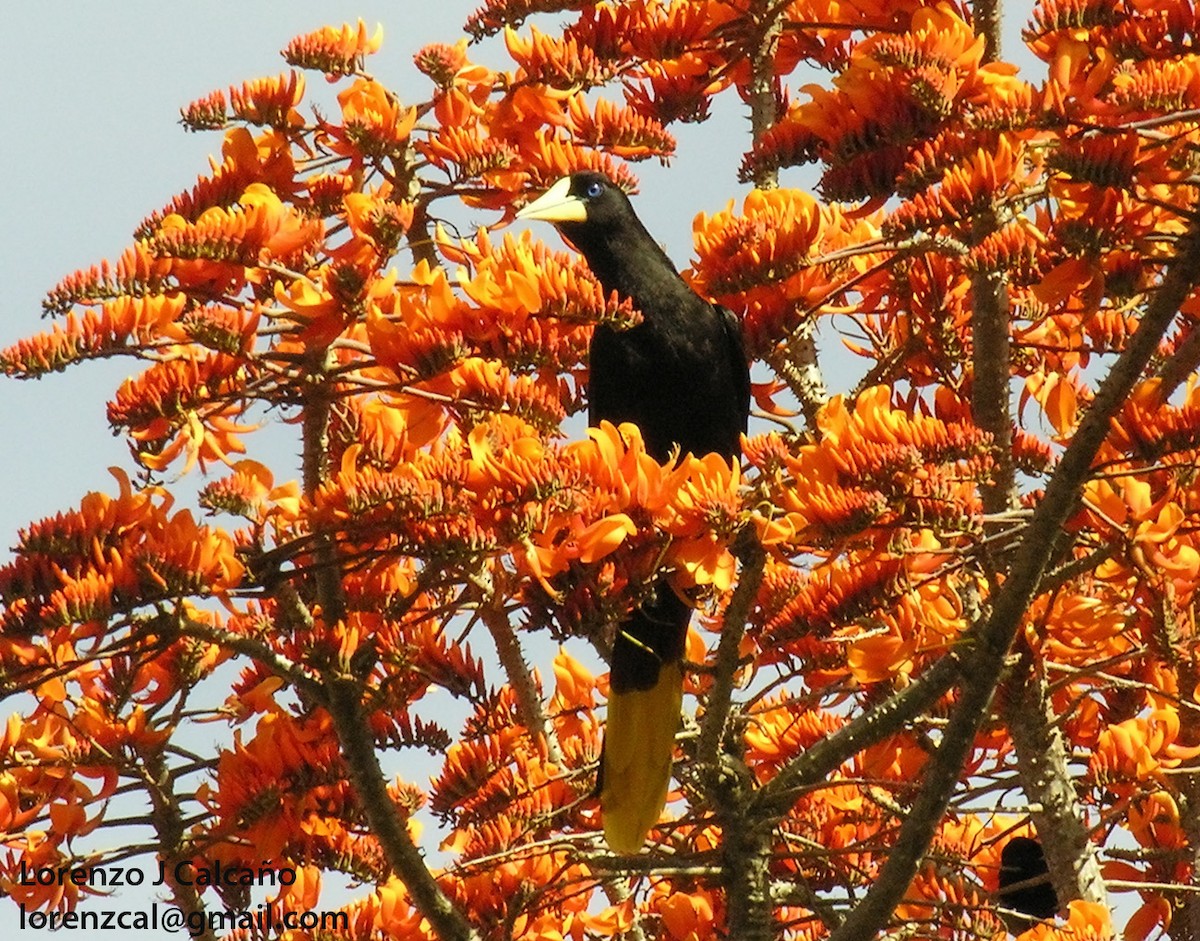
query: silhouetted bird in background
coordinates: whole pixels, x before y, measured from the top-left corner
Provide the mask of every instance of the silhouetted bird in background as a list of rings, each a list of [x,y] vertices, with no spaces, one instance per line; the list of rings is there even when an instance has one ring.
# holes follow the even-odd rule
[[[1028,917],[1002,916],[1009,930],[1015,934],[1030,929],[1032,919],[1042,920],[1054,917],[1059,907],[1056,893],[1050,879],[1048,867],[1041,842],[1034,838],[1018,836],[1010,839],[1001,852],[998,899],[1001,906],[1021,913]],[[1033,884],[1027,884],[1034,880],[1040,880]]]
[[[597,325],[591,342],[589,358],[589,422],[633,422],[639,426],[649,454],[663,463],[675,448],[699,456],[714,452],[728,459],[740,454],[740,436],[746,429],[749,411],[750,383],[742,336],[733,313],[696,295],[637,217],[626,195],[603,174],[582,171],[564,178],[517,214],[518,218],[550,221],[582,255],[604,288],[632,301],[644,319],[628,331]],[[651,595],[617,629],[610,666],[611,693],[598,786],[607,843],[615,852],[638,852],[665,805],[682,699],[682,661],[691,607],[661,581]]]

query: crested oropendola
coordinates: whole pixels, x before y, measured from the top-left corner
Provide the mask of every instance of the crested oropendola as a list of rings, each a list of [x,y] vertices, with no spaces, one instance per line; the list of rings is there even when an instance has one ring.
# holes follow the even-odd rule
[[[589,424],[633,422],[640,428],[649,455],[664,463],[675,453],[718,454],[728,459],[740,456],[740,436],[746,430],[750,404],[749,372],[740,327],[732,312],[695,294],[638,218],[626,194],[604,174],[581,171],[563,178],[516,214],[518,218],[549,221],[580,252],[603,287],[631,300],[643,319],[624,331],[604,324],[596,326],[589,349]],[[610,698],[598,787],[607,843],[616,852],[638,852],[665,805],[682,702],[682,661],[692,606],[662,580],[617,628],[610,664]]]

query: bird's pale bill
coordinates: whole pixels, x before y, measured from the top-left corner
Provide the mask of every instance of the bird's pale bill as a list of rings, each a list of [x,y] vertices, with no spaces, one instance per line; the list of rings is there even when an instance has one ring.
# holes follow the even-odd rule
[[[571,177],[562,177],[541,196],[517,212],[516,218],[524,220],[541,220],[553,223],[566,222],[587,222],[586,205],[582,199],[571,192]]]

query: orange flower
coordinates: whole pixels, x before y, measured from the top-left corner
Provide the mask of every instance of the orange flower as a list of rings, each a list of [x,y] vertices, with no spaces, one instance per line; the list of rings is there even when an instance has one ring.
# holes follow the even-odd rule
[[[604,83],[612,75],[612,67],[597,56],[594,48],[568,37],[562,39],[542,33],[535,27],[531,27],[529,39],[524,39],[512,28],[504,27],[504,41],[509,54],[521,68],[526,79],[556,88],[590,87]]]
[[[843,724],[843,720],[823,711],[807,708],[784,694],[777,694],[767,698],[756,707],[745,733],[745,743],[768,768],[776,767],[801,750],[807,749]]]
[[[940,227],[968,226],[979,213],[988,212],[997,200],[1025,183],[1029,175],[1024,166],[1024,146],[1007,136],[1001,136],[995,149],[981,147],[944,172],[937,188],[926,189],[912,197],[891,214],[883,228],[885,235],[901,238],[920,230],[935,231]]]
[[[196,131],[205,130],[218,130],[224,128],[228,120],[226,98],[222,91],[216,90],[204,98],[194,101],[181,110],[181,122],[190,130]]]
[[[99,312],[90,308],[80,317],[73,311],[67,315],[65,325],[55,324],[51,330],[20,341],[0,354],[0,370],[31,376],[62,368],[71,363],[109,354],[134,342],[149,345],[165,336],[178,340],[185,339],[185,332],[175,325],[186,304],[186,297],[181,292],[167,294],[125,295],[101,303]]]
[[[293,71],[275,78],[248,81],[239,88],[230,88],[231,111],[235,117],[253,124],[268,125],[279,128],[293,128],[303,125],[303,119],[296,110],[296,105],[303,99],[305,88],[304,77]]]
[[[592,673],[588,670],[564,648],[560,647],[553,661],[553,668],[556,680],[554,699],[559,710],[583,708],[592,708],[595,703],[595,692],[596,680]]]
[[[702,941],[715,935],[723,915],[714,892],[702,888],[690,892],[677,891],[666,880],[655,883],[652,897],[649,902],[652,911],[658,914],[666,933],[665,937],[675,941]]]
[[[716,294],[726,294],[754,284],[785,279],[805,265],[813,245],[827,226],[835,224],[834,218],[823,213],[816,200],[801,189],[755,190],[745,197],[741,218],[734,217],[732,200],[724,210],[710,217],[701,212],[693,221],[693,234],[698,256],[697,268],[702,274],[698,287]]]
[[[440,43],[432,43],[421,48],[414,57],[414,63],[419,70],[428,76],[440,87],[445,89],[461,82],[465,84],[490,83],[492,74],[486,67],[471,64],[467,56],[468,39],[464,36],[452,46]]]
[[[150,250],[158,257],[171,259],[171,272],[183,282],[192,285],[202,285],[209,281],[221,285],[243,278],[243,266],[251,266],[273,259],[286,259],[321,238],[323,226],[319,220],[305,218],[288,206],[265,184],[256,182],[247,187],[235,209],[213,207],[205,210],[194,223],[176,214],[166,216],[149,242]]]
[[[145,244],[138,243],[124,251],[115,265],[105,261],[86,270],[76,272],[61,281],[47,296],[43,302],[43,308],[50,314],[64,314],[76,303],[126,295],[135,296],[159,292],[156,287],[171,269],[169,263],[155,258]]]
[[[406,200],[397,201],[393,198],[390,184],[386,184],[377,191],[347,193],[343,199],[345,217],[355,238],[344,247],[334,250],[333,256],[339,260],[371,267],[389,258],[395,251],[402,237],[413,223],[414,205]]]
[[[606,99],[598,99],[591,106],[584,95],[575,95],[568,99],[567,119],[572,133],[580,143],[596,147],[630,160],[639,160],[654,156],[665,159],[675,152],[676,139],[665,130],[661,123],[630,108],[616,105]]]
[[[339,28],[326,26],[314,32],[297,37],[291,41],[282,53],[286,61],[293,66],[321,71],[330,76],[351,74],[361,68],[364,57],[377,52],[382,43],[383,31],[381,25],[377,25],[375,32],[369,35],[365,24],[360,18],[355,27],[345,23]]]
[[[163,469],[183,453],[187,455],[186,471],[197,461],[204,463],[213,459],[228,463],[228,454],[245,451],[239,436],[257,427],[236,422],[246,405],[224,399],[245,378],[240,361],[232,357],[216,355],[171,359],[157,363],[135,378],[127,379],[118,390],[108,409],[109,420],[115,425],[128,427],[132,439],[140,445],[139,460],[147,467]]]
[[[1114,941],[1115,935],[1108,907],[1101,903],[1095,903],[1073,900],[1068,905],[1068,916],[1066,925],[1040,924],[1021,935],[1022,941]]]
[[[1154,709],[1148,716],[1138,716],[1108,727],[1101,733],[1090,762],[1091,772],[1114,787],[1130,788],[1149,780],[1165,781],[1170,769],[1178,767],[1181,762],[1200,755],[1200,746],[1186,747],[1178,742],[1180,731],[1180,717],[1174,708]]]
[[[337,94],[342,110],[344,126],[336,135],[344,142],[342,152],[350,154],[360,154],[376,157],[399,153],[416,123],[417,110],[414,106],[404,110],[395,97],[386,87],[372,79],[359,78],[350,87]]]

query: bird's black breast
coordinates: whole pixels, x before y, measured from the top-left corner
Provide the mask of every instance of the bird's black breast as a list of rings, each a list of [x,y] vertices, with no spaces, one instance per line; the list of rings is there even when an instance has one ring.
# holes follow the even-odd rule
[[[643,304],[643,323],[622,332],[603,326],[597,327],[590,349],[590,423],[634,421],[641,429],[649,454],[663,462],[674,447],[698,455],[717,452],[728,459],[740,452],[739,435],[745,431],[748,408],[748,379],[740,339],[726,321],[724,313],[687,289],[666,300]]]

